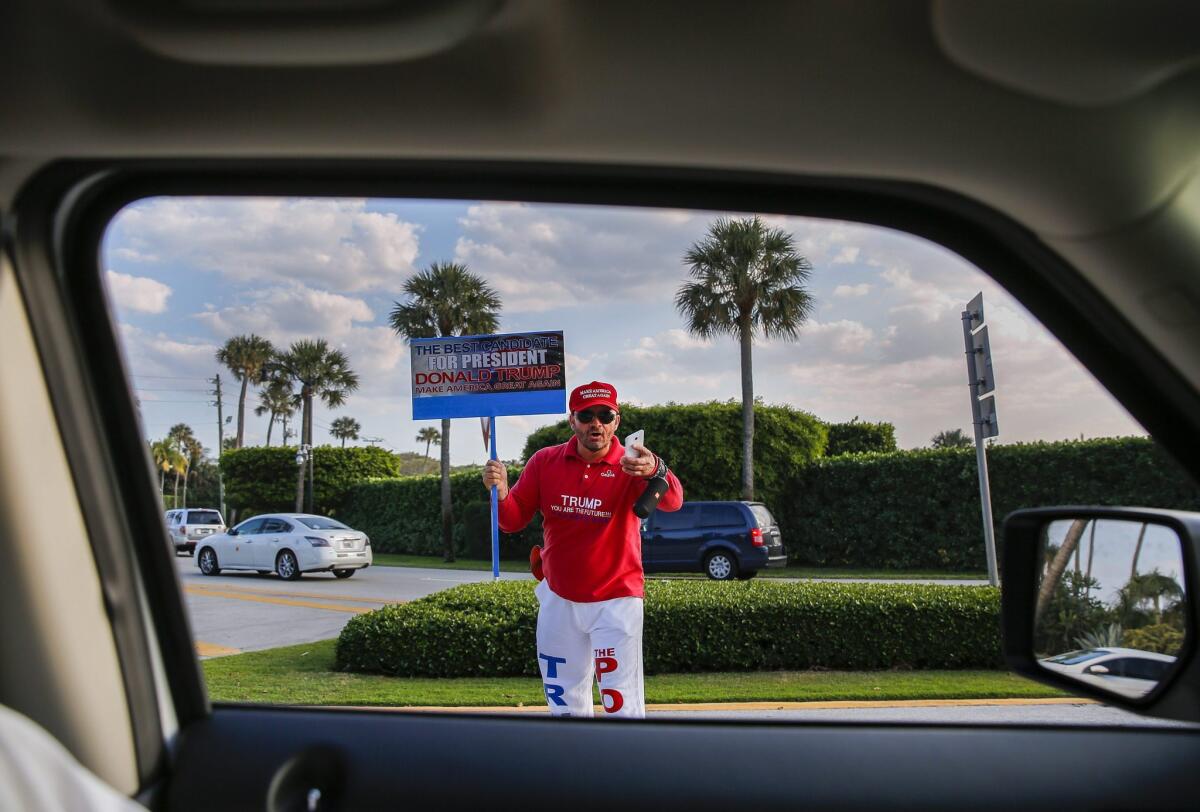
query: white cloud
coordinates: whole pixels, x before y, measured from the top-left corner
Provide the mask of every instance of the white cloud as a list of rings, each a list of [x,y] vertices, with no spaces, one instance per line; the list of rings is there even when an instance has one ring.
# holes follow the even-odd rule
[[[833,292],[833,296],[842,298],[851,297],[859,297],[866,296],[872,290],[872,286],[868,282],[855,285],[840,285],[835,288]]]
[[[681,258],[691,244],[701,237],[712,217],[702,214],[667,211],[490,203],[472,206],[460,223],[463,232],[456,245],[455,258],[482,276],[501,294],[506,312],[535,312],[573,305],[597,306],[630,299],[641,300],[661,299],[668,302],[687,275]]]
[[[122,211],[114,221],[113,230],[125,242],[112,257],[143,262],[153,259],[183,269],[210,272],[239,283],[293,281],[352,292],[371,289],[398,291],[414,270],[420,227],[400,220],[396,215],[368,211],[364,200],[345,199],[225,198],[157,198],[139,202]]]
[[[110,294],[118,308],[147,313],[163,313],[166,309],[168,300],[172,293],[172,288],[151,278],[134,276],[109,270],[106,275]]]
[[[288,285],[259,289],[241,296],[242,303],[220,309],[214,309],[195,314],[194,318],[208,326],[221,339],[240,334],[253,333],[269,338],[280,347],[298,339],[319,336],[335,341],[350,332],[357,323],[373,322],[376,316],[363,300],[294,283]]]

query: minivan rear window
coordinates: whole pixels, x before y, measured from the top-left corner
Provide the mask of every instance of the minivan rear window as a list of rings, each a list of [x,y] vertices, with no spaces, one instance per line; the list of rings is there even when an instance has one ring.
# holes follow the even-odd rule
[[[714,527],[745,526],[743,515],[738,508],[732,505],[707,505],[703,508],[701,527]]]
[[[767,507],[763,505],[750,505],[751,510],[760,528],[764,528],[772,526],[776,524],[775,520]]]
[[[221,515],[216,511],[207,510],[194,510],[188,512],[188,524],[205,525],[222,525]]]

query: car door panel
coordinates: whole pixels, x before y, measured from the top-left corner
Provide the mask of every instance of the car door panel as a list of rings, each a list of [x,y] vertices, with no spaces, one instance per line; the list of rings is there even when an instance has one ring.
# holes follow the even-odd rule
[[[331,807],[346,809],[432,809],[542,807],[590,810],[868,809],[902,806],[917,809],[1186,809],[1194,802],[1194,765],[1200,757],[1200,736],[1177,730],[1133,729],[1121,732],[1119,747],[1105,747],[1107,730],[893,725],[788,725],[654,721],[622,722],[431,714],[237,707],[217,707],[210,718],[190,726],[181,739],[168,798],[170,810],[263,809],[274,781],[306,791],[316,787]],[[776,759],[739,759],[735,781],[728,770],[695,768],[711,762],[715,748],[727,753],[796,753],[784,771]],[[1145,787],[1147,765],[1155,765],[1152,797]]]

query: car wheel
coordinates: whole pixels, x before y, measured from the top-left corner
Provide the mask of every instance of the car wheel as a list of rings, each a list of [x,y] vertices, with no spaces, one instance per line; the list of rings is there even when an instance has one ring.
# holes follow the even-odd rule
[[[730,553],[722,550],[711,553],[706,557],[704,566],[705,572],[710,579],[719,580],[731,580],[737,576],[737,562]]]
[[[296,557],[290,550],[284,550],[278,556],[276,562],[275,571],[282,579],[291,581],[296,580],[300,577],[300,571]]]
[[[199,552],[198,567],[204,575],[211,576],[218,575],[221,571],[217,557],[214,551],[210,548],[205,548]]]
[[[355,570],[349,569],[345,569],[341,570],[334,570],[333,573],[336,578],[342,579],[346,579],[350,577],[354,574]]]

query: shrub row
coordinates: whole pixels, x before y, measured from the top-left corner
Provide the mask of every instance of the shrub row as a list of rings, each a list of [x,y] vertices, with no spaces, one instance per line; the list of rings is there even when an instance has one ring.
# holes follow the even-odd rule
[[[636,429],[645,429],[647,446],[666,460],[683,481],[686,498],[690,500],[727,500],[740,498],[742,433],[741,404],[733,402],[709,402],[696,404],[671,404],[647,407],[623,406],[618,436],[622,438]],[[828,427],[812,415],[789,407],[757,405],[755,409],[755,441],[754,448],[756,497],[770,504],[774,504],[789,486],[790,473],[825,454]],[[535,431],[528,438],[522,456],[527,459],[540,448],[563,443],[573,435],[564,420]]]
[[[224,452],[219,462],[224,480],[226,501],[230,508],[258,513],[292,511],[295,507],[298,474],[297,447],[278,446],[274,447],[248,447]],[[318,446],[313,450],[314,510],[319,514],[338,515],[349,491],[363,481],[373,477],[396,477],[399,472],[399,461],[395,454],[379,447],[350,447]]]
[[[767,670],[920,668],[924,669],[993,668],[1001,665],[998,590],[992,588],[933,585],[833,583],[649,581],[646,589],[644,639],[646,673]],[[353,618],[343,629],[336,648],[338,669],[402,676],[537,676],[536,631],[537,602],[532,581],[508,581],[457,587],[405,605],[393,605]]]
[[[791,560],[805,565],[904,568],[984,569],[985,563],[975,449],[937,449],[826,458],[794,470],[783,498],[770,505],[781,524]],[[1073,504],[1146,506],[1192,510],[1200,509],[1200,492],[1185,473],[1151,441],[1140,437],[1071,442],[995,445],[987,451],[996,539],[1000,540],[1003,517],[1018,508]]]
[[[866,453],[871,452],[888,453],[897,451],[894,425],[890,423],[873,423],[859,422],[856,418],[847,423],[828,424],[828,441],[825,455],[830,457],[853,453]]]
[[[372,480],[362,483],[349,490],[338,519],[370,535],[375,552],[437,555],[442,553],[441,530],[440,476],[435,475]],[[490,504],[478,470],[454,472],[450,475],[455,553],[474,558],[490,559]],[[521,534],[500,533],[501,558],[526,558],[532,545],[541,543],[541,525],[539,516]],[[519,480],[520,468],[509,466],[510,484]]]

